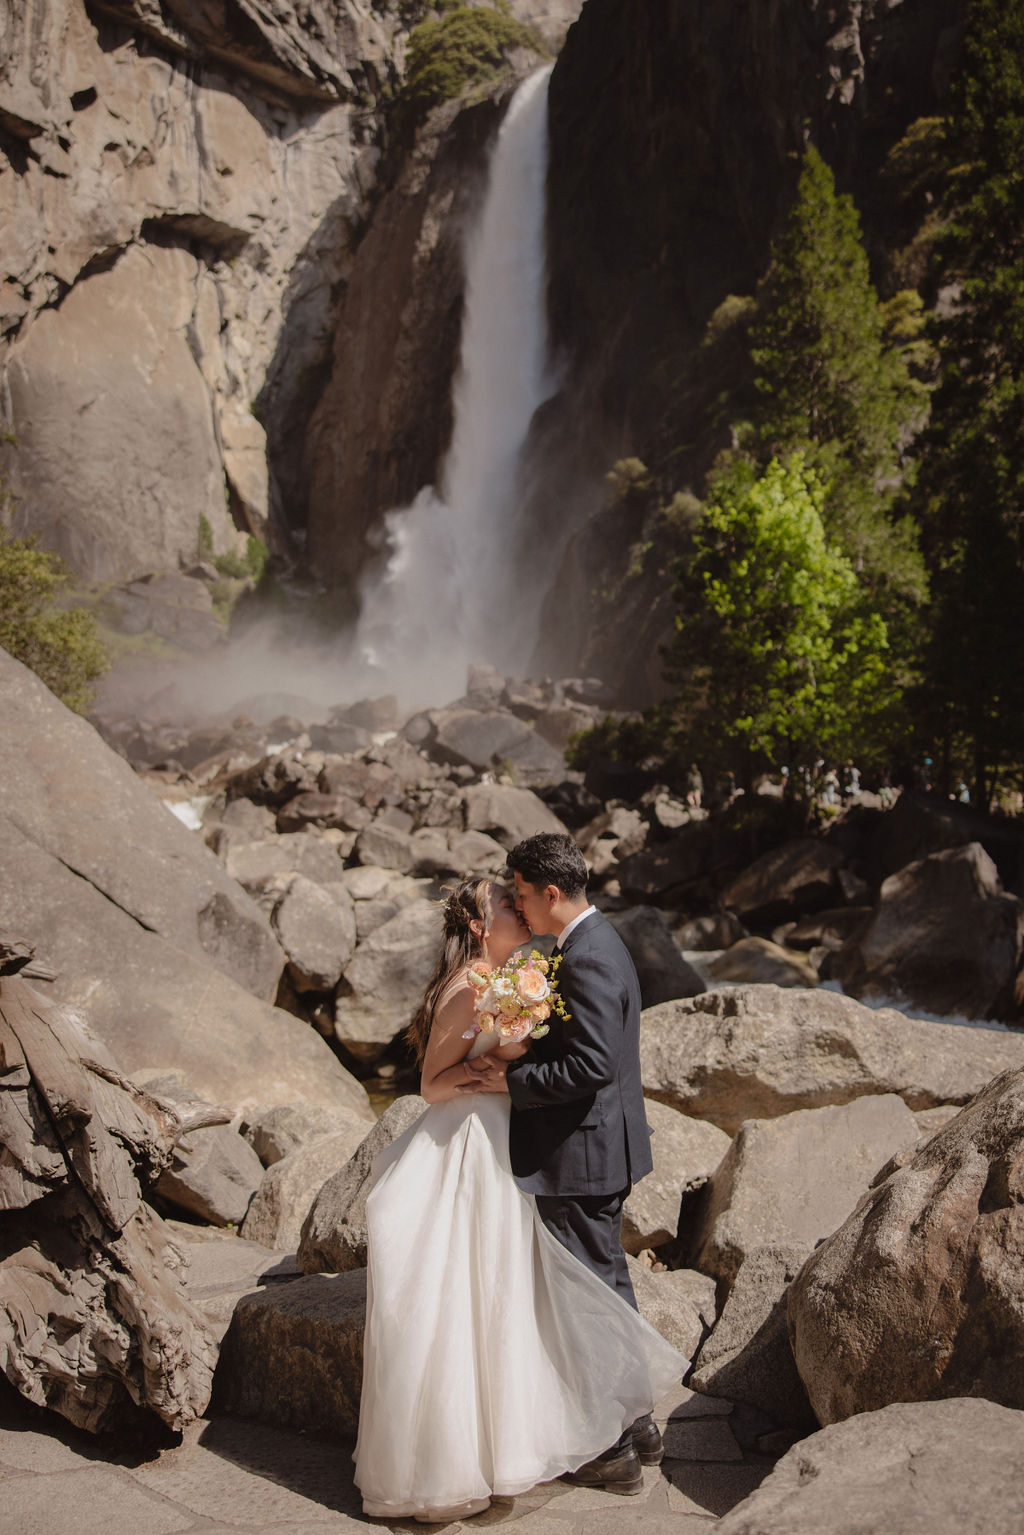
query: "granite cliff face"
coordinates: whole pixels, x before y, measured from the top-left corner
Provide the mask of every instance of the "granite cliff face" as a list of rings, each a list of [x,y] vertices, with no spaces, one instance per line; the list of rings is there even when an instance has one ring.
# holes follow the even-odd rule
[[[551,168],[549,174],[550,319],[557,349],[566,361],[563,390],[549,410],[564,418],[565,434],[547,432],[536,477],[547,485],[562,461],[561,441],[569,437],[577,478],[598,478],[619,456],[636,455],[651,464],[671,457],[674,486],[698,492],[715,454],[727,443],[724,421],[716,420],[715,400],[736,378],[714,376],[722,358],[698,349],[714,311],[728,295],[753,294],[796,184],[799,159],[809,136],[835,171],[841,190],[853,193],[878,276],[891,243],[890,210],[880,203],[878,172],[887,153],[916,118],[940,112],[958,51],[967,0],[670,0],[623,8],[615,0],[590,0],[568,37],[551,80]],[[646,588],[621,612],[621,624],[604,611],[594,626],[590,593],[629,563],[629,548],[642,532],[623,513],[586,517],[587,506],[559,578],[567,629],[559,642],[581,665],[616,681],[648,673],[668,612]],[[607,492],[597,491],[588,505],[594,515]]]
[[[329,365],[335,323],[359,241],[385,188],[386,98],[401,82],[412,11],[393,0],[314,0],[300,7],[287,0],[28,0],[0,22],[0,217],[5,233],[0,308],[0,413],[7,434],[2,464],[17,501],[16,531],[35,531],[88,578],[121,580],[195,559],[200,516],[207,520],[216,552],[232,548],[245,530],[276,540],[305,518],[304,430]],[[512,9],[556,42],[578,5],[521,0]],[[392,298],[382,286],[375,299],[384,309]]]

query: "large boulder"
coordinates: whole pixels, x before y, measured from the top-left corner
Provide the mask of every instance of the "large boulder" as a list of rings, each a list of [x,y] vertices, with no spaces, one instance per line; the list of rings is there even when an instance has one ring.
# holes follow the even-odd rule
[[[329,892],[300,874],[290,879],[272,913],[272,925],[287,955],[289,977],[297,992],[324,992],[333,990],[356,947],[356,919],[352,900],[341,884]]]
[[[214,1384],[213,1406],[220,1411],[301,1430],[311,1430],[350,1440],[358,1425],[366,1296],[365,1270],[342,1274],[314,1274],[269,1286],[238,1301],[222,1343]]]
[[[645,1112],[652,1131],[651,1146],[654,1170],[632,1187],[624,1203],[621,1235],[622,1245],[628,1253],[637,1254],[645,1249],[662,1245],[677,1235],[682,1201],[705,1185],[729,1149],[729,1137],[714,1125],[688,1116],[654,1100],[646,1100]]]
[[[309,1143],[277,1161],[264,1173],[241,1226],[241,1235],[248,1240],[269,1248],[292,1252],[297,1250],[304,1221],[313,1201],[326,1181],[348,1162],[365,1136],[366,1125],[354,1120],[347,1128]]]
[[[865,1094],[897,1093],[914,1110],[950,1103],[963,1104],[999,1071],[1024,1063],[1024,1035],[909,1018],[893,1009],[872,1010],[836,992],[748,986],[709,992],[645,1011],[641,1026],[640,1052],[645,1093],[734,1133],[744,1119],[773,1117],[797,1109],[844,1103]]]
[[[941,1014],[959,1014],[971,1017],[1016,1017],[1021,1003],[1014,993],[1024,941],[1024,904],[1002,890],[995,864],[978,842],[934,853],[885,879],[874,916],[830,961],[829,973],[853,994],[908,998],[914,1005]]]
[[[836,848],[817,839],[805,838],[789,842],[764,854],[728,884],[721,894],[722,907],[735,913],[749,926],[769,927],[787,918],[834,904],[839,890],[837,874],[845,858]]]
[[[225,1124],[194,1130],[175,1147],[173,1159],[155,1184],[155,1192],[164,1201],[179,1211],[216,1226],[240,1225],[264,1176],[262,1165],[250,1145],[232,1128]]]
[[[17,912],[19,887],[25,877],[31,883],[49,863],[71,873],[83,891],[129,917],[141,931],[216,968],[262,999],[273,998],[285,958],[262,912],[228,875],[211,851],[154,797],[128,766],[84,719],[65,708],[28,669],[0,650],[0,882],[7,892],[2,903]],[[62,972],[62,950],[66,949],[65,918],[47,914],[45,902],[22,920],[4,918]],[[101,935],[88,933],[90,905],[84,899],[77,927],[86,939],[85,952],[95,951],[91,974],[107,979],[117,963],[117,955],[106,950]],[[22,859],[31,857],[32,871],[22,871]]]
[[[298,1252],[298,1262],[305,1273],[323,1271],[341,1272],[364,1267],[367,1260],[367,1239],[365,1208],[373,1159],[421,1117],[427,1106],[419,1096],[410,1095],[398,1099],[388,1107],[344,1167],[326,1181],[313,1203],[303,1225]]]
[[[329,1108],[305,1104],[282,1104],[267,1108],[259,1108],[246,1115],[243,1134],[258,1155],[263,1166],[268,1168],[313,1142],[342,1132],[354,1125],[361,1126],[360,1139],[376,1121],[368,1100],[358,1109]]]
[[[695,1243],[695,1266],[731,1286],[746,1255],[770,1243],[801,1247],[808,1252],[846,1219],[880,1167],[899,1150],[916,1144],[920,1134],[913,1114],[896,1095],[861,1097],[849,1104],[793,1112],[773,1119],[745,1121],[711,1180],[710,1196]]]
[[[787,1427],[802,1433],[818,1426],[792,1356],[787,1327],[786,1302],[787,1289],[806,1257],[806,1247],[775,1244],[751,1249],[744,1258],[720,1316],[701,1350],[687,1385],[707,1395],[753,1406]]]
[[[1024,1451],[1024,1415],[982,1400],[957,1399],[938,1403],[899,1403],[826,1428],[792,1447],[758,1488],[716,1523],[716,1535],[853,1535],[886,1531],[907,1535],[1010,1535],[1024,1525],[1024,1483],[1018,1470]]]
[[[622,939],[635,965],[640,984],[643,1006],[650,1007],[676,998],[693,996],[706,989],[703,980],[694,968],[686,962],[674,941],[666,919],[656,907],[638,906],[610,915],[609,920]]]
[[[258,1104],[301,1101],[366,1109],[366,1091],[343,1067],[322,1038],[303,1021],[256,998],[209,963],[151,931],[64,862],[21,834],[12,822],[6,825],[0,862],[16,876],[0,880],[0,925],[42,937],[35,940],[39,958],[58,972],[53,993],[80,1008],[128,1074],[176,1071],[197,1094],[238,1112]]]
[[[538,796],[528,789],[509,786],[480,784],[468,787],[463,795],[466,830],[486,833],[508,851],[526,837],[541,832],[565,833],[566,827]]]
[[[437,906],[420,900],[403,908],[361,942],[346,968],[335,999],[335,1036],[354,1056],[367,1061],[377,1060],[397,1033],[410,1022],[432,972],[439,951],[441,922]]]
[[[689,1361],[696,1354],[705,1330],[701,1314],[692,1297],[690,1287],[686,1280],[677,1282],[673,1271],[653,1272],[631,1256],[627,1262],[640,1315]]]
[[[879,1183],[842,1225],[808,1260],[789,1291],[789,1326],[796,1363],[819,1421],[829,1423],[895,1402],[979,1395],[1024,1410],[1024,1068],[999,1074],[964,1110]]]
[[[463,709],[437,711],[431,717],[436,732],[428,750],[439,761],[458,766],[468,766],[479,772],[490,770],[510,772],[525,786],[558,783],[565,775],[565,758],[531,727],[511,714],[499,710],[485,712]]]
[[[768,984],[786,987],[815,987],[818,983],[817,972],[806,956],[761,937],[746,937],[739,940],[712,961],[707,970],[712,981],[736,984]]]

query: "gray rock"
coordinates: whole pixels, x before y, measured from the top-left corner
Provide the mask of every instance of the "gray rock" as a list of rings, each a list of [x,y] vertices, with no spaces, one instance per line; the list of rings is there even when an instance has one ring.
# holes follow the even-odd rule
[[[277,1278],[285,1274],[298,1278],[298,1269],[282,1253],[245,1240],[233,1232],[171,1220],[164,1223],[185,1259],[182,1283],[186,1296],[205,1318],[217,1342],[221,1341],[239,1301],[254,1290],[266,1276]]]
[[[750,935],[734,913],[726,912],[687,920],[673,929],[673,936],[681,950],[710,951],[726,949]]]
[[[747,984],[770,984],[785,987],[815,987],[818,983],[818,973],[805,955],[760,937],[747,937],[740,940],[712,961],[708,969],[712,981]]]
[[[290,747],[266,757],[228,779],[224,787],[229,804],[240,797],[259,805],[277,808],[301,794],[316,792],[323,761],[321,755]]]
[[[731,1286],[747,1253],[770,1244],[801,1247],[807,1252],[842,1224],[868,1187],[873,1176],[897,1150],[917,1144],[919,1130],[909,1108],[895,1095],[862,1097],[846,1105],[799,1111],[768,1120],[751,1120],[744,1123],[711,1181],[711,1191],[695,1241],[695,1266]]]
[[[363,750],[371,745],[371,737],[369,731],[349,721],[336,720],[324,725],[318,724],[311,725],[309,732],[313,748],[327,752],[340,754],[353,753]]]
[[[692,823],[682,828],[671,840],[622,857],[617,872],[622,894],[625,899],[641,903],[656,899],[666,904],[686,905],[686,890],[697,883],[709,870],[713,853],[705,824]]]
[[[528,725],[514,716],[500,711],[482,712],[457,709],[436,714],[436,736],[430,747],[431,756],[455,766],[466,765],[477,771],[492,770],[511,771],[526,786],[538,783],[559,782],[565,775],[565,759]]]
[[[1020,1195],[1024,1148],[1024,1068],[998,1075],[958,1116],[892,1169],[887,1168],[842,1227],[808,1259],[789,1292],[789,1327],[796,1362],[818,1419],[825,1424],[899,1401],[982,1395],[1018,1409],[1024,1408],[1024,1273],[1019,1259],[1024,1243],[1024,1204]]]
[[[642,1019],[640,1049],[645,1093],[734,1133],[743,1119],[772,1117],[792,1110],[846,1102],[865,1094],[898,1093],[914,1111],[943,1104],[963,1104],[1001,1069],[1024,1064],[1024,1035],[912,1019],[892,1009],[873,1010],[834,992],[748,986],[710,992],[645,1011]]]
[[[706,989],[703,981],[694,968],[686,962],[675,943],[665,918],[658,909],[650,906],[639,906],[609,915],[609,921],[622,939],[635,965],[640,983],[643,1006],[649,1007],[678,998],[693,996]]]
[[[266,1247],[292,1253],[297,1250],[304,1221],[318,1193],[328,1179],[345,1165],[358,1148],[366,1132],[366,1124],[356,1121],[345,1129],[302,1146],[267,1169],[253,1198],[241,1227],[241,1236]]]
[[[508,851],[520,841],[539,832],[566,833],[566,827],[549,809],[540,798],[528,789],[501,785],[472,785],[463,792],[465,826],[468,831],[485,833]]]
[[[940,1014],[961,1014],[970,1017],[1015,1017],[1020,1007],[1014,993],[1024,940],[1024,907],[1018,898],[1003,892],[994,863],[978,842],[936,853],[899,871],[884,882],[873,919],[830,960],[830,974],[856,995],[905,996],[915,1005]]]
[[[411,870],[414,874],[422,876],[431,876],[453,872],[457,866],[453,862],[446,835],[439,828],[425,827],[414,832],[410,839],[412,855]]]
[[[393,1037],[411,1021],[436,962],[440,939],[440,913],[436,906],[421,900],[408,905],[361,942],[344,972],[335,1002],[335,1035],[357,1057],[369,1061],[379,1057]]]
[[[715,1280],[697,1270],[684,1268],[669,1270],[673,1287],[683,1293],[700,1316],[706,1330],[710,1331],[715,1325],[717,1313],[717,1288]]]
[[[0,650],[0,823],[6,831],[0,842],[0,882],[16,891],[26,875],[18,866],[18,849],[29,844],[73,874],[84,892],[92,892],[160,940],[214,966],[259,997],[273,997],[284,957],[263,915],[199,838],[168,812],[85,720],[65,709],[29,670]],[[64,934],[44,910],[15,924],[21,937],[36,944],[40,957],[59,954]],[[84,904],[77,923],[88,943],[88,907]],[[40,874],[46,863],[35,859]]]
[[[822,1430],[792,1447],[758,1488],[716,1523],[716,1535],[855,1535],[885,1530],[906,1535],[1010,1535],[1024,1524],[1024,1481],[1018,1471],[1024,1448],[1024,1415],[987,1401],[956,1399],[932,1403],[899,1403]]]
[[[736,913],[749,925],[771,926],[787,917],[819,909],[834,901],[838,892],[837,871],[845,860],[840,850],[818,840],[807,838],[789,842],[764,854],[738,876],[722,891],[721,899],[723,907]]]
[[[262,1164],[248,1143],[232,1128],[223,1125],[193,1131],[176,1145],[172,1165],[161,1174],[154,1187],[156,1194],[176,1208],[217,1226],[240,1225],[263,1176]]]
[[[274,907],[272,919],[273,927],[288,957],[289,976],[298,993],[332,991],[356,948],[356,923],[353,903],[342,886],[330,893],[299,874],[290,879],[286,890]]]
[[[361,1379],[366,1290],[365,1270],[342,1274],[315,1274],[269,1287],[239,1300],[222,1344],[215,1385],[214,1404],[219,1411],[302,1430],[311,1430],[349,1440],[357,1428]]]
[[[342,796],[355,801],[369,810],[376,810],[383,804],[396,802],[402,791],[402,777],[389,761],[372,759],[368,757],[352,758],[329,756],[325,761],[319,779],[319,786],[323,793]],[[425,771],[429,773],[430,765],[424,762]],[[386,751],[382,748],[380,754],[386,756]]]
[[[279,831],[286,833],[300,832],[308,828],[333,828],[346,831],[359,832],[369,824],[371,817],[370,811],[351,797],[342,793],[323,793],[318,790],[307,790],[288,799],[278,810],[276,823]]]
[[[387,1108],[346,1165],[325,1183],[313,1202],[303,1226],[297,1259],[304,1272],[343,1272],[364,1267],[367,1260],[365,1205],[373,1159],[418,1120],[426,1109],[426,1103],[416,1095],[398,1098]]]
[[[6,826],[1,857],[6,877],[0,881],[0,924],[37,937],[37,957],[57,972],[53,995],[80,1008],[99,1037],[113,1050],[123,1071],[130,1075],[140,1069],[179,1070],[195,1092],[236,1112],[269,1099],[366,1105],[366,1093],[308,1025],[256,998],[204,960],[153,933],[95,887],[23,835],[10,823]]]
[[[373,866],[353,866],[343,870],[342,881],[351,897],[356,903],[378,899],[395,880],[395,870]]]
[[[347,1109],[304,1104],[286,1104],[253,1111],[246,1115],[242,1133],[259,1157],[264,1167],[269,1167],[314,1141],[341,1132],[354,1124],[360,1124],[362,1136],[377,1122],[368,1101],[363,1108]]]
[[[360,832],[355,845],[355,853],[361,863],[392,869],[404,873],[411,872],[416,862],[414,845],[410,835],[377,820]]]
[[[630,1276],[641,1316],[688,1360],[694,1358],[704,1333],[704,1324],[690,1297],[690,1286],[686,1283],[677,1283],[671,1271],[655,1273],[633,1258],[627,1257]]]
[[[507,855],[505,848],[493,838],[480,831],[470,830],[464,832],[454,831],[449,834],[449,847],[450,867],[461,876],[473,876],[503,878],[506,868]]]
[[[654,1170],[632,1187],[623,1207],[622,1244],[627,1252],[636,1254],[647,1248],[660,1246],[676,1236],[683,1196],[694,1193],[707,1182],[729,1149],[729,1137],[712,1125],[689,1117],[661,1103],[647,1099],[644,1110],[652,1130],[651,1146]]]
[[[721,1315],[701,1349],[695,1369],[688,1382],[691,1388],[711,1396],[746,1403],[763,1411],[777,1422],[803,1434],[818,1426],[796,1367],[787,1332],[786,1297],[788,1287],[807,1255],[805,1246],[772,1245],[751,1249],[744,1258]]]

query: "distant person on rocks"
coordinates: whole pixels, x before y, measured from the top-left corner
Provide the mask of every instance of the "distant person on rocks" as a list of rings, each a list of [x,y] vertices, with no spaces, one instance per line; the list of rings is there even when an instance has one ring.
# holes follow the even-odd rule
[[[535,1096],[536,1147],[528,1124],[513,1136],[515,1166],[568,1136],[542,1104],[557,1099],[578,1131],[602,1097],[597,1079],[613,1073],[607,1029],[620,992],[595,998],[566,982],[562,993],[573,1015],[567,1023],[552,1014],[550,1034],[537,1044],[504,1043],[499,1033],[474,1032],[476,991],[468,978],[473,966],[501,967],[531,935],[505,887],[492,881],[458,883],[444,902],[442,952],[409,1035],[420,1060],[426,1113],[376,1159],[367,1203],[368,1271],[364,1367],[355,1477],[367,1516],[446,1523],[485,1511],[492,1496],[507,1498],[563,1474],[578,1473],[587,1486],[614,1483],[614,1467],[598,1481],[586,1468],[686,1372],[687,1362],[576,1254],[542,1214],[529,1177],[515,1179],[510,1154],[510,1120],[515,1100]],[[609,1490],[640,1491],[640,1464],[630,1445],[629,1478]],[[510,1099],[506,1074],[512,1066],[524,1072]],[[637,1166],[650,1166],[645,1125]],[[630,1176],[615,1166],[611,1178],[618,1188]],[[563,915],[566,898],[560,890],[553,905]]]
[[[686,781],[686,803],[690,809],[701,809],[704,784],[702,776],[696,763],[692,763],[688,771]]]

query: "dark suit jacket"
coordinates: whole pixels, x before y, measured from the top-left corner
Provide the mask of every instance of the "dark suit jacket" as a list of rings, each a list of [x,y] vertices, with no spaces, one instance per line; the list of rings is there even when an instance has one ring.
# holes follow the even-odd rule
[[[553,1014],[548,1035],[532,1044],[530,1053],[511,1064],[506,1077],[511,1101],[510,1150],[513,1173],[521,1188],[538,1195],[617,1194],[651,1170],[650,1131],[646,1121],[639,1063],[640,992],[634,965],[619,936],[600,913],[592,913],[568,936],[556,982],[571,1017],[567,1024]]]

